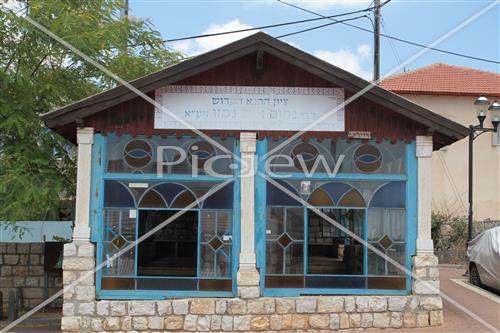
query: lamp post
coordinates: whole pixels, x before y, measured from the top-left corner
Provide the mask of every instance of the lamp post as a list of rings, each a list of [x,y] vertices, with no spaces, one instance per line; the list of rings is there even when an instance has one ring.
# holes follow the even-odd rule
[[[473,234],[473,141],[482,134],[488,132],[497,132],[500,121],[500,104],[496,101],[490,104],[490,103],[486,97],[478,97],[474,103],[475,108],[477,113],[477,117],[479,121],[479,125],[474,126],[472,125],[469,126],[469,158],[468,181],[468,196],[469,200],[468,221],[468,233],[467,242],[471,241]],[[494,128],[487,128],[483,127],[488,109],[491,113],[491,121]]]

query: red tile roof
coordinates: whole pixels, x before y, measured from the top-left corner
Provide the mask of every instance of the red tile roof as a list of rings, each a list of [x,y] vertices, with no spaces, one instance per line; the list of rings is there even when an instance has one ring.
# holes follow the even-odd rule
[[[383,80],[380,85],[384,88],[399,94],[445,95],[466,96],[500,96],[500,74],[468,68],[445,64],[438,63],[405,73],[394,75]]]

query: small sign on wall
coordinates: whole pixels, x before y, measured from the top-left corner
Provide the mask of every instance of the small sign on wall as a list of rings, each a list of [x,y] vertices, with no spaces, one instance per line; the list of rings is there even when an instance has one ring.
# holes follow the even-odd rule
[[[349,138],[358,139],[371,139],[371,132],[369,131],[348,131],[348,136]]]
[[[281,131],[303,131],[307,126],[317,122],[313,127],[307,129],[313,131],[344,131],[344,88],[281,87],[222,86],[195,86],[173,85],[156,90],[156,102],[163,106],[168,112],[159,108],[155,109],[154,128],[159,129],[189,129],[193,127],[197,129],[224,130],[258,130]]]

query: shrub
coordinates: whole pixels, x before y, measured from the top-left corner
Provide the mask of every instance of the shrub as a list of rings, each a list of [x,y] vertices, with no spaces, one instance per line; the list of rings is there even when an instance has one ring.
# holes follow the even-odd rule
[[[437,249],[464,249],[467,241],[467,230],[468,220],[466,216],[453,216],[455,215],[439,212],[433,212],[432,217],[432,222],[431,231],[434,242],[434,247]]]

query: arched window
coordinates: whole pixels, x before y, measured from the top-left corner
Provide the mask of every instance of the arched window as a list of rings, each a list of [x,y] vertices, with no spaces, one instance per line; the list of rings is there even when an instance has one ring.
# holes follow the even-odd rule
[[[116,181],[105,181],[105,188],[104,203],[105,207],[135,207],[135,201],[133,196],[126,185]]]
[[[381,186],[373,195],[370,202],[370,207],[382,207],[401,208],[405,207],[405,182],[391,182]]]

